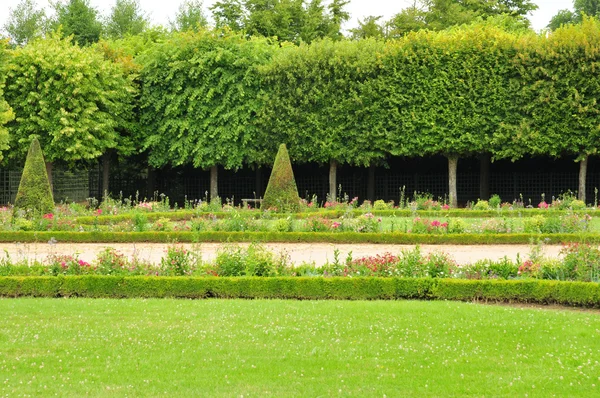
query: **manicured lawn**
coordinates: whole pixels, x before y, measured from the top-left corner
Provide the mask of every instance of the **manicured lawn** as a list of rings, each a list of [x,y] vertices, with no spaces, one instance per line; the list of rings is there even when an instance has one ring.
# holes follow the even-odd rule
[[[306,397],[329,396],[553,396],[596,396],[600,394],[600,313],[565,310],[531,309],[447,302],[394,302],[179,300],[1,299],[0,309],[0,396],[228,396],[299,396]]]

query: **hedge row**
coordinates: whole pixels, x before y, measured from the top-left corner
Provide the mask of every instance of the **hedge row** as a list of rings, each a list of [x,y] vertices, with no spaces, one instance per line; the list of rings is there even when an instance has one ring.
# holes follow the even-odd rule
[[[205,298],[297,299],[381,300],[408,299],[478,301],[553,304],[587,307],[600,307],[600,284],[596,283],[525,280],[462,280],[446,279],[356,278],[283,277],[269,278],[252,277],[242,278],[149,277],[88,276],[31,277],[0,277],[0,297],[77,297],[100,298],[163,298],[167,297],[200,299]]]
[[[550,244],[561,244],[575,242],[600,243],[600,233],[564,233],[548,234],[526,233],[474,234],[425,234],[403,233],[367,233],[345,232],[234,232],[220,231],[198,232],[181,231],[173,232],[104,232],[100,231],[86,232],[60,231],[17,231],[15,232],[1,232],[0,237],[0,242],[39,242],[106,243],[137,243],[141,242],[156,243],[165,243],[180,242],[184,243],[211,242],[257,242],[314,243],[318,242],[329,243],[341,243],[420,244],[450,244],[461,245],[484,244],[527,244],[533,241],[543,241]]]
[[[509,218],[522,217],[529,217],[540,215],[557,217],[566,213],[566,210],[519,209],[515,210],[472,210],[466,209],[432,210],[389,209],[391,210],[371,210],[372,215],[379,217],[410,217],[439,218],[489,218],[501,216]],[[167,212],[151,212],[143,213],[150,222],[163,218],[173,221],[182,221],[200,217],[213,217],[219,219],[231,217],[232,212],[202,212],[186,210]],[[133,212],[124,214],[97,216],[79,216],[73,220],[78,224],[88,225],[95,224],[103,225],[120,222],[132,221],[135,215]],[[323,211],[291,213],[271,213],[268,217],[277,218],[285,218],[290,217],[297,219],[317,218],[336,219],[346,215],[346,210],[323,210]],[[265,214],[257,210],[253,211],[238,211],[236,216],[247,218],[262,218]],[[355,218],[368,212],[361,209],[355,209],[350,212]],[[596,210],[592,209],[573,211],[573,213],[582,215]]]

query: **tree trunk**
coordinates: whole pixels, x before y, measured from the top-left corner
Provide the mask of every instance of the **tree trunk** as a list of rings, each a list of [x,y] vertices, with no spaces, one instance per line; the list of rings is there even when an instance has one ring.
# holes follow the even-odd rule
[[[155,169],[151,166],[148,166],[147,176],[147,199],[150,200],[157,200],[154,196],[155,189],[156,183],[156,173]]]
[[[218,166],[215,165],[210,168],[210,200],[216,200],[218,197]]]
[[[454,156],[450,156],[448,159],[448,165],[449,187],[449,205],[454,208],[457,207],[457,171],[458,157]]]
[[[262,178],[262,171],[261,167],[257,165],[255,171],[256,180],[255,183],[255,199],[262,198],[263,194],[263,190],[262,183],[263,185]]]
[[[489,190],[490,182],[490,154],[485,154],[480,156],[480,193],[479,195],[481,200],[489,200],[490,194],[490,188]]]
[[[111,155],[108,151],[102,155],[102,198],[104,199],[108,196],[109,190],[109,183],[110,163],[110,159]]]
[[[333,160],[330,161],[329,180],[329,201],[336,201],[337,195],[337,183],[336,179],[337,175],[337,161]]]
[[[367,189],[367,199],[373,203],[375,200],[375,165],[370,163],[369,170]]]
[[[586,155],[585,158],[580,161],[579,181],[578,198],[580,200],[584,202],[586,201],[586,184],[587,170],[588,160],[589,156]]]
[[[52,174],[53,166],[53,162],[45,162],[46,170],[50,187],[50,188],[53,193],[53,181]]]

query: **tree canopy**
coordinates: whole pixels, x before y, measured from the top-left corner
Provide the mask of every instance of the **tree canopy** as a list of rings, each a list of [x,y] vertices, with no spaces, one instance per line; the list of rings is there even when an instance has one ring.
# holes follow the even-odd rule
[[[6,98],[13,108],[16,118],[8,125],[10,133],[11,156],[19,156],[26,152],[32,137],[37,137],[42,145],[46,162],[62,161],[70,163],[75,161],[97,159],[105,150],[115,147],[119,142],[118,130],[133,118],[132,111],[134,91],[130,80],[126,78],[122,67],[115,63],[105,60],[100,52],[90,48],[83,48],[73,45],[70,39],[63,39],[53,34],[49,38],[35,41],[14,51],[7,71]]]
[[[47,20],[44,9],[38,9],[35,0],[22,0],[15,8],[10,10],[9,16],[4,28],[7,32],[12,42],[18,45],[23,45],[37,37],[40,37],[46,29]]]
[[[90,5],[89,0],[67,0],[67,2],[57,2],[54,4],[56,15],[55,19],[51,23],[54,31],[60,30],[65,36],[69,36],[73,35],[75,42],[82,46],[89,45],[98,41],[102,32],[102,24],[99,19],[97,10]]]

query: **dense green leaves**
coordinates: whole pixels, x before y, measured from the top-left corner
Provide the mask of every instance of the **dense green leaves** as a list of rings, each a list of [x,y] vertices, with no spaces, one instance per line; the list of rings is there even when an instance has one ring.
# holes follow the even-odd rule
[[[294,161],[328,163],[331,159],[343,164],[366,165],[375,160],[384,158],[388,149],[379,125],[385,116],[372,111],[375,106],[371,93],[366,92],[366,83],[378,75],[384,43],[373,39],[337,42],[328,39],[308,45],[289,46],[280,50],[277,55],[262,71],[266,85],[266,103],[260,118],[266,134],[260,138],[266,147],[275,136],[278,142],[287,142]]]
[[[6,98],[13,108],[16,118],[9,126],[11,134],[11,156],[21,156],[27,149],[33,136],[39,138],[47,162],[62,161],[69,162],[96,159],[107,149],[116,147],[119,141],[119,130],[132,119],[133,88],[122,67],[106,60],[98,51],[73,45],[70,41],[53,36],[47,39],[38,40],[14,51],[7,73]]]
[[[168,40],[156,46],[143,57],[142,90],[140,102],[146,139],[143,144],[149,151],[149,161],[154,166],[192,164],[196,167],[208,168],[217,164],[229,169],[241,167],[245,161],[252,161],[249,156],[252,140],[258,136],[256,128],[256,115],[263,106],[258,96],[260,86],[257,68],[269,60],[275,48],[263,39],[247,39],[238,34],[225,31],[204,31],[176,33]]]
[[[55,31],[61,31],[66,36],[73,35],[75,42],[82,46],[91,44],[98,41],[102,32],[102,25],[98,18],[98,11],[90,5],[89,0],[67,0],[65,3],[58,1],[54,4],[56,17],[52,24]]]
[[[9,60],[8,61],[7,42],[5,41],[0,41],[0,162],[3,158],[3,152],[10,147],[8,146],[9,140],[9,134],[5,124],[14,119],[14,114],[11,108],[4,98],[5,75]]]
[[[47,23],[44,9],[38,9],[35,0],[23,0],[13,9],[11,9],[8,19],[4,27],[9,35],[12,42],[18,45],[23,45],[35,38],[41,36],[45,29]]]
[[[32,212],[33,214],[29,213],[30,216],[38,216],[45,213],[52,213],[54,210],[54,204],[52,190],[49,181],[42,151],[38,140],[34,138],[30,145],[15,201],[14,210],[22,210],[26,212]]]
[[[300,200],[288,152],[285,144],[281,144],[278,151],[274,162],[272,171],[264,197],[261,208],[268,209],[274,209],[277,211],[298,211]]]

